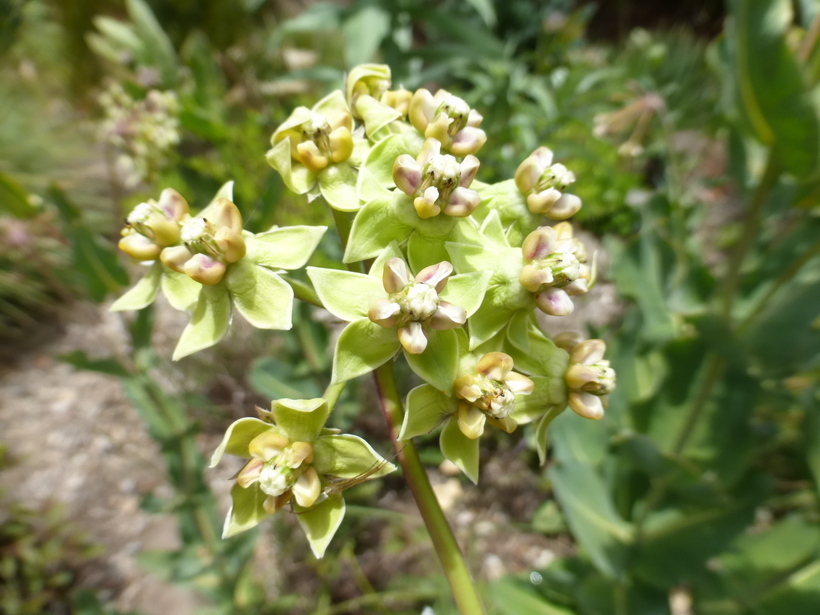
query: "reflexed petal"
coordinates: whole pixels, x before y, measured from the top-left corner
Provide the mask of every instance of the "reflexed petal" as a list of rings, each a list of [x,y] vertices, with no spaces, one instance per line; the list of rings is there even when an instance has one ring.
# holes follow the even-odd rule
[[[418,190],[421,184],[422,167],[413,157],[408,154],[402,154],[395,160],[392,173],[393,179],[399,189],[409,196],[414,196]]]
[[[409,275],[406,264],[401,258],[393,257],[388,260],[385,264],[383,272],[383,285],[387,293],[394,293],[404,289],[410,283]]]
[[[454,155],[459,156],[464,156],[478,152],[487,141],[487,135],[482,129],[474,127],[468,126],[458,132],[453,138],[449,148],[450,152]]]
[[[291,444],[291,449],[293,452],[293,460],[289,467],[293,468],[298,468],[303,462],[310,463],[313,461],[313,445],[309,442],[295,442]]]
[[[189,213],[189,206],[186,200],[175,190],[171,188],[166,188],[161,192],[158,203],[165,214],[177,222],[181,221],[184,216]]]
[[[253,457],[268,461],[280,453],[289,443],[288,438],[272,430],[268,430],[255,437],[249,444],[249,449],[250,453]]]
[[[528,195],[527,200],[528,209],[531,213],[538,214],[549,214],[555,205],[561,198],[561,192],[554,188],[549,188],[540,192]]]
[[[258,480],[265,462],[259,458],[253,458],[246,464],[237,476],[237,482],[242,488],[246,488],[250,485]]]
[[[482,122],[484,118],[477,110],[471,109],[468,117],[467,126],[478,127]]]
[[[553,155],[550,149],[546,147],[541,147],[537,149],[520,164],[515,173],[515,181],[516,185],[522,192],[527,193],[531,191],[536,185],[545,169],[551,164]]]
[[[411,354],[421,354],[426,349],[428,340],[423,330],[421,323],[415,322],[410,322],[407,326],[401,327],[398,331],[398,337],[400,342],[406,351]]]
[[[131,233],[120,239],[117,247],[130,256],[139,260],[153,260],[160,256],[162,248],[146,237],[137,233]]]
[[[243,222],[241,213],[236,205],[232,202],[224,198],[220,198],[214,205],[213,212],[209,221],[218,227],[227,227],[237,233],[241,233],[243,226]]]
[[[545,214],[550,218],[556,220],[565,220],[575,215],[582,208],[582,202],[580,198],[572,194],[563,194],[549,209]]]
[[[553,226],[555,233],[556,239],[559,243],[561,242],[565,242],[572,239],[574,235],[573,228],[570,222],[565,221],[557,224]]]
[[[529,395],[533,392],[534,386],[534,382],[529,378],[516,372],[511,372],[504,378],[504,382],[514,395]]]
[[[223,278],[226,271],[226,267],[223,263],[216,261],[204,254],[195,254],[183,265],[183,272],[197,282],[204,285],[214,285],[220,282]]]
[[[540,292],[535,295],[536,306],[546,314],[554,316],[564,316],[570,314],[574,309],[574,305],[568,294],[564,290],[555,288],[549,288],[544,291]]]
[[[466,217],[473,213],[480,203],[480,195],[474,190],[459,186],[451,194],[449,203],[444,210],[445,214],[454,217]]]
[[[368,316],[371,321],[385,328],[390,328],[396,325],[398,315],[401,309],[399,304],[385,298],[379,300],[372,306],[368,312]]]
[[[432,157],[441,155],[441,142],[432,138],[426,139],[416,159],[418,163],[423,168]]]
[[[301,506],[307,508],[311,507],[316,501],[321,493],[321,483],[317,472],[313,467],[309,467],[306,471],[299,475],[291,490],[296,503]]]
[[[537,229],[529,234],[525,239],[522,245],[522,253],[525,260],[530,261],[543,258],[554,252],[557,246],[556,242],[555,233],[552,227],[545,226]]]
[[[292,491],[288,491],[278,496],[268,496],[263,505],[264,510],[270,514],[277,512],[289,502],[293,495]]]
[[[508,417],[501,418],[487,417],[487,422],[492,425],[508,433],[513,433],[518,425],[516,420],[508,416]]]
[[[435,287],[436,292],[441,292],[446,285],[449,277],[453,271],[453,265],[449,262],[443,261],[425,268],[415,276],[415,283],[423,283]]]
[[[530,292],[534,293],[538,291],[543,285],[552,283],[554,278],[550,268],[541,269],[532,265],[525,265],[522,269],[519,279],[522,286]]]
[[[603,417],[604,413],[602,398],[588,393],[571,391],[569,395],[568,402],[571,409],[577,414],[585,418],[594,419],[599,419]]]
[[[573,296],[584,294],[589,291],[589,284],[586,279],[582,278],[578,278],[569,284],[563,287],[563,289],[568,295]]]
[[[469,187],[476,175],[480,165],[478,158],[472,155],[467,155],[461,163],[461,177],[459,185],[462,187]]]
[[[479,361],[476,367],[477,372],[485,375],[492,380],[503,381],[513,368],[513,358],[506,354],[501,352],[491,352],[485,354]]]
[[[487,416],[478,408],[467,403],[463,403],[459,405],[457,413],[457,420],[459,428],[464,435],[471,439],[476,439],[483,434]]]
[[[440,301],[439,305],[430,322],[430,326],[434,329],[439,330],[445,330],[460,327],[466,322],[467,314],[466,310],[458,306],[449,303],[445,301]]]
[[[570,356],[570,364],[576,364],[591,365],[602,360],[605,354],[606,349],[606,345],[604,341],[597,339],[592,339],[579,343],[573,350]]]

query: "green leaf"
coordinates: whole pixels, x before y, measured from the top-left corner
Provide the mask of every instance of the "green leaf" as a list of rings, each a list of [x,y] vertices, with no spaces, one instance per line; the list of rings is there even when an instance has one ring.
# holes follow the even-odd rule
[[[324,307],[334,315],[342,320],[350,322],[366,317],[370,308],[377,300],[386,298],[387,294],[380,279],[369,275],[340,270],[308,267],[307,273]]]
[[[187,275],[183,273],[177,272],[165,267],[164,274],[161,279],[161,287],[164,295],[174,309],[182,311],[188,311],[194,308],[198,300],[202,285],[195,281]]]
[[[289,189],[297,194],[304,194],[311,190],[316,184],[316,173],[310,171],[302,164],[293,160],[291,154],[290,139],[286,138],[275,145],[272,149],[267,152],[266,157],[268,162],[281,176],[286,185]]]
[[[321,476],[328,476],[346,479],[365,477],[376,479],[395,471],[396,466],[377,453],[366,441],[359,437],[347,434],[322,435],[314,442],[314,460],[312,465]]]
[[[293,289],[276,274],[266,268],[258,266],[244,259],[229,266],[225,278],[225,282],[237,309],[250,324],[257,328],[266,329],[287,330],[292,327]]]
[[[292,441],[312,442],[317,438],[325,424],[329,413],[329,408],[326,401],[322,397],[313,399],[280,399],[272,402],[272,413],[277,427]]]
[[[498,302],[496,298],[500,292],[498,287],[491,287],[487,292],[482,306],[473,314],[468,323],[470,338],[470,348],[474,349],[484,343],[498,333],[509,323],[515,312],[497,305]]]
[[[249,450],[249,444],[254,438],[264,432],[275,429],[271,424],[256,418],[250,417],[246,417],[233,422],[226,431],[220,444],[214,452],[211,459],[209,467],[213,468],[218,464],[225,452],[238,457],[247,458],[251,457]]]
[[[112,311],[139,310],[153,303],[159,293],[161,280],[163,271],[163,265],[157,260],[148,270],[146,274],[141,278],[137,284],[113,303],[110,309]]]
[[[574,611],[552,604],[531,590],[525,589],[507,577],[491,584],[489,590],[499,614],[504,615],[574,615]]]
[[[487,26],[491,28],[496,24],[496,15],[494,6],[492,0],[466,0],[478,13]]]
[[[413,230],[412,226],[401,222],[396,215],[393,206],[394,195],[387,197],[373,200],[365,204],[357,214],[353,223],[344,259],[345,264],[375,257],[393,241],[403,242]]]
[[[473,316],[480,306],[484,298],[488,285],[493,273],[489,271],[477,271],[457,275],[450,277],[440,296],[445,300],[466,310],[468,318]]]
[[[121,378],[128,378],[131,374],[121,363],[114,359],[93,359],[89,357],[85,351],[76,350],[70,353],[59,355],[60,360],[73,366],[79,369],[97,372],[115,376]]]
[[[266,232],[246,237],[247,253],[244,259],[269,268],[290,270],[299,269],[307,263],[327,230],[327,226],[304,226],[300,225],[273,229]]]
[[[459,467],[472,482],[477,484],[479,473],[479,440],[469,438],[462,433],[454,417],[446,423],[441,433],[440,440],[441,450],[445,457]]]
[[[366,203],[375,199],[388,197],[392,194],[389,189],[381,184],[378,180],[366,167],[362,166],[359,170],[357,185],[357,190],[360,200]]]
[[[417,436],[429,434],[456,411],[457,403],[455,399],[444,394],[431,385],[424,384],[411,390],[408,394],[406,404],[406,411],[399,436],[399,440],[406,440]]]
[[[345,504],[341,495],[335,494],[309,509],[303,509],[295,505],[297,518],[305,533],[314,554],[317,558],[322,558],[331,540],[338,529],[343,519],[345,511]]]
[[[231,490],[232,504],[228,512],[223,528],[222,539],[228,538],[252,528],[262,522],[269,514],[264,510],[263,505],[268,496],[260,490],[259,483],[255,483],[244,489],[236,483]]]
[[[426,331],[428,342],[427,348],[421,354],[412,354],[405,351],[404,355],[408,364],[415,373],[437,389],[447,394],[452,393],[453,384],[458,374],[459,352],[456,334],[454,330],[447,330],[439,331],[430,329]]]
[[[216,344],[224,337],[229,328],[231,311],[231,302],[225,284],[221,283],[214,286],[202,286],[198,301],[189,324],[184,329],[173,355],[175,361]]]
[[[369,275],[382,281],[383,278],[384,266],[389,259],[394,258],[398,258],[405,260],[404,255],[396,242],[391,242],[386,248],[382,250],[372,263],[369,271]]]
[[[147,3],[143,0],[126,0],[126,6],[135,30],[145,45],[145,49],[150,52],[152,64],[158,68],[162,77],[163,85],[167,88],[173,87],[177,80],[177,56],[172,43],[160,25]]]
[[[354,212],[360,209],[360,202],[357,189],[357,173],[349,164],[343,162],[336,164],[332,164],[319,172],[318,177],[320,191],[330,206],[339,211]]]
[[[390,33],[390,27],[391,23],[390,14],[380,7],[372,5],[366,5],[356,11],[342,23],[342,31],[344,38],[345,59],[348,68],[372,61],[382,42]]]
[[[8,213],[17,218],[33,218],[37,213],[37,209],[28,201],[28,194],[24,188],[15,180],[7,174],[0,172],[0,210]]]
[[[787,171],[799,178],[807,177],[816,171],[820,154],[820,123],[817,110],[812,103],[797,60],[789,48],[785,38],[792,21],[792,5],[788,0],[739,0],[735,3],[734,22],[730,29],[735,47],[735,57],[738,94],[745,114],[759,141],[774,148],[778,159]]]
[[[351,322],[346,326],[339,337],[333,359],[333,370],[332,383],[340,383],[368,373],[388,361],[397,353],[401,346],[395,329],[384,328],[374,323],[367,318],[362,318]]]
[[[361,96],[357,99],[356,108],[358,112],[362,117],[364,123],[367,136],[371,138],[380,130],[392,122],[402,118],[401,113],[396,109],[380,102],[370,96]]]

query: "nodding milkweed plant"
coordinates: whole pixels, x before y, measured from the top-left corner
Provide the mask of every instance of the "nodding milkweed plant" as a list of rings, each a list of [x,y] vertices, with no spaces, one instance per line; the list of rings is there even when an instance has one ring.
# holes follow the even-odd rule
[[[565,191],[576,177],[543,146],[521,162],[514,178],[490,185],[481,182],[480,153],[487,139],[479,112],[448,91],[393,89],[389,66],[364,64],[349,72],[343,91],[334,91],[311,108],[299,107],[273,134],[267,159],[289,188],[318,206],[320,196],[332,209],[344,251],[343,269],[306,268],[312,287],[281,276],[284,271],[303,268],[328,228],[296,225],[255,234],[244,231],[240,212],[232,202],[232,183],[224,185],[210,204],[194,215],[184,197],[169,187],[157,199],[138,205],[128,217],[119,248],[140,261],[153,261],[145,277],[115,303],[112,310],[142,309],[163,292],[173,307],[193,312],[173,354],[176,360],[217,344],[226,334],[234,310],[259,329],[290,329],[294,297],[323,308],[347,323],[335,346],[331,383],[323,399],[274,401],[271,410],[233,422],[213,457],[212,466],[226,453],[248,459],[231,492],[233,503],[224,525],[225,537],[247,530],[287,505],[294,509],[316,556],[321,558],[344,516],[343,487],[396,470],[360,437],[341,433],[327,424],[345,382],[374,372],[383,411],[397,443],[398,457],[463,613],[483,611],[457,545],[434,496],[411,438],[440,429],[441,452],[475,482],[479,480],[479,441],[487,427],[510,433],[531,424],[539,458],[545,461],[548,425],[568,407],[584,418],[602,418],[607,394],[615,388],[615,374],[604,357],[605,343],[564,334],[552,339],[539,327],[536,310],[558,317],[573,312],[573,297],[588,291],[595,282],[595,266],[567,220],[582,207],[579,198]],[[425,383],[410,391],[404,404],[399,397],[391,361],[400,355]]]

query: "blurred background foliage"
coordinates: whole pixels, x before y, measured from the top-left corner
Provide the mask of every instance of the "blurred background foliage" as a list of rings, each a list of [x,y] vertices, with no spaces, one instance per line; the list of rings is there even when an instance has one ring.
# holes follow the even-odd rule
[[[601,242],[618,295],[605,313],[575,324],[608,341],[620,382],[604,420],[592,423],[565,414],[553,424],[551,461],[543,471],[525,440],[487,441],[488,457],[516,453],[527,465],[526,485],[543,504],[516,529],[570,545],[552,561],[517,575],[481,579],[489,610],[496,614],[601,615],[811,615],[820,612],[820,362],[820,235],[818,163],[819,4],[813,0],[747,0],[688,2],[533,0],[353,0],[344,3],[259,0],[0,0],[0,336],[10,344],[54,319],[71,299],[105,300],[128,282],[130,266],[113,251],[120,218],[135,204],[172,185],[196,207],[226,181],[235,180],[235,199],[253,232],[275,224],[330,223],[329,214],[289,194],[263,158],[272,132],[292,109],[339,85],[346,69],[367,60],[388,63],[398,85],[447,87],[483,112],[489,141],[481,155],[483,182],[509,177],[529,151],[546,144],[579,178],[574,187],[585,203],[576,223]],[[119,378],[152,437],[161,445],[174,495],[169,501],[147,495],[144,508],[178,516],[181,549],[144,555],[144,566],[170,580],[198,588],[216,613],[417,613],[428,604],[440,615],[454,612],[438,572],[411,562],[371,581],[357,562],[371,552],[382,558],[425,547],[424,530],[402,511],[377,507],[377,498],[402,487],[399,478],[352,489],[347,520],[327,558],[316,563],[290,534],[288,519],[273,522],[278,585],[272,589],[253,549],[260,532],[220,542],[218,506],[208,487],[196,433],[223,431],[233,410],[212,375],[226,373],[262,405],[277,397],[316,396],[328,382],[328,331],[311,310],[299,308],[293,331],[261,336],[246,347],[220,347],[208,358],[173,367],[150,347],[154,313],[146,310],[131,321],[132,357],[102,360],[75,353],[63,359]],[[73,573],[91,553],[65,530],[30,522],[26,509],[9,507],[0,520],[0,575],[15,582],[2,607],[9,613],[37,612],[20,595],[64,600],[78,612],[107,613],[95,594],[75,589]],[[379,420],[367,416],[368,389],[349,386],[334,418],[335,425],[388,445]],[[341,254],[330,236],[314,258],[321,265]],[[165,389],[156,374],[182,369],[182,383]],[[64,575],[47,562],[71,560]],[[428,451],[430,466],[443,461]]]

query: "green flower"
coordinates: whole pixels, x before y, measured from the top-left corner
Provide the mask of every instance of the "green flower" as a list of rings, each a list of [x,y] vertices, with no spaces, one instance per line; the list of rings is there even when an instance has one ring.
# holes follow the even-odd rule
[[[363,481],[381,477],[395,470],[395,466],[379,455],[361,438],[324,428],[329,412],[326,400],[320,398],[307,400],[282,399],[272,402],[272,412],[260,411],[260,419],[244,418],[232,423],[211,459],[211,467],[217,466],[224,453],[249,459],[237,476],[237,481],[231,491],[232,503],[224,525],[223,537],[227,538],[256,526],[268,516],[290,504],[304,530],[316,557],[321,558],[344,517],[345,507],[341,492],[347,487]]]

